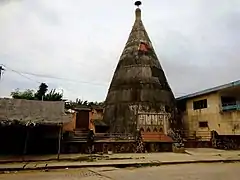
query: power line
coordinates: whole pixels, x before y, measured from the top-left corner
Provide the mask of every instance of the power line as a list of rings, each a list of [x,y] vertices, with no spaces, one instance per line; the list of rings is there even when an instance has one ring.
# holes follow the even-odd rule
[[[63,81],[74,82],[84,84],[88,84],[100,86],[107,86],[107,84],[99,83],[93,83],[85,81],[80,81],[66,78],[53,76],[46,75],[42,74],[38,74],[29,72],[24,72],[15,70],[11,68],[10,67],[3,64],[0,64],[0,79],[1,81],[1,76],[3,71],[7,71],[5,70],[8,69],[13,72],[16,73],[21,76],[27,79],[35,82],[39,84],[43,83],[41,82],[40,82],[31,78],[28,78],[30,77],[23,75],[25,74],[37,77],[52,79],[63,80]],[[178,97],[188,94],[189,93],[179,93],[175,92],[174,94],[179,96]],[[142,72],[140,71],[133,77],[135,78]],[[5,69],[3,68],[4,66],[5,68]]]
[[[99,83],[95,83],[84,81],[80,81],[66,78],[53,76],[46,75],[42,74],[38,74],[29,72],[26,72],[18,71],[8,67],[8,66],[2,64],[3,66],[12,71],[30,80],[34,81],[38,83],[42,83],[40,82],[39,82],[30,78],[29,77],[24,75],[25,74],[37,77],[52,79],[54,79],[66,81],[80,83],[84,84],[88,84],[100,86],[107,86],[107,84]]]
[[[85,81],[82,81],[70,79],[61,77],[51,76],[46,75],[38,74],[27,72],[23,72],[21,73],[31,75],[33,76],[46,78],[53,79],[68,81],[73,82],[88,84],[96,85],[101,86],[106,86],[106,84],[100,83],[93,83]]]
[[[42,83],[40,82],[28,77],[29,76],[26,76],[22,73],[13,69],[10,68],[2,64],[0,65],[2,65],[7,69],[8,69],[13,72],[16,73],[21,76],[27,79],[35,82],[39,84]]]

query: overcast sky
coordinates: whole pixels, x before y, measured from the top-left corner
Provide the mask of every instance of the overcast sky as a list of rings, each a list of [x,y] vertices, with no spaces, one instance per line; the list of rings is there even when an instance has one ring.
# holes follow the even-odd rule
[[[134,0],[123,0],[119,1],[113,0],[46,0],[0,0],[0,63],[8,66],[0,82],[0,96],[9,96],[10,92],[17,88],[24,89],[29,88],[33,89],[38,87],[40,82],[46,82],[50,88],[55,88],[60,91],[64,90],[64,97],[73,100],[77,98],[93,101],[100,101],[104,100],[116,66],[129,34],[134,21]],[[175,95],[179,96],[226,83],[240,79],[240,0],[144,0],[141,8],[144,24],[149,35]],[[14,71],[40,75],[38,76],[26,75],[22,76]],[[56,78],[43,78],[50,77]]]

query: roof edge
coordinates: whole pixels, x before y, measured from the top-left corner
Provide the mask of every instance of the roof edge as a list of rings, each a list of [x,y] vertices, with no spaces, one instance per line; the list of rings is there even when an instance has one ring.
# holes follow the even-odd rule
[[[215,92],[225,89],[232,87],[239,86],[240,84],[240,80],[236,80],[238,81],[233,81],[229,83],[218,86],[211,88],[200,91],[186,95],[178,97],[178,98],[175,99],[177,100],[181,100],[193,98],[197,96],[199,96]]]

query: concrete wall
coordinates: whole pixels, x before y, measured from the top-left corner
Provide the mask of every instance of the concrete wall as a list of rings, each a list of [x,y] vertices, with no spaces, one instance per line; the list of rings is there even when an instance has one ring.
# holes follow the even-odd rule
[[[98,120],[103,119],[103,111],[94,109],[92,109],[92,119],[100,119]]]
[[[195,130],[196,132],[196,136],[201,137],[202,137],[201,140],[209,140],[210,138],[210,132],[214,130],[215,131],[220,135],[230,135],[239,134],[240,136],[240,128],[235,129],[235,131],[233,131],[234,127],[240,126],[240,112],[238,111],[221,112],[221,101],[220,94],[218,93],[210,93],[212,94],[203,95],[195,98],[189,99],[186,102],[186,110],[183,114],[183,118],[184,128],[189,134],[188,133],[189,137]],[[207,108],[195,110],[193,108],[193,103],[194,101],[203,100],[203,99],[207,99]],[[201,122],[202,121],[207,121],[208,123],[208,127],[199,127],[199,122]]]
[[[67,131],[73,132],[76,128],[76,113],[75,111],[72,115],[71,113],[72,118],[73,119],[69,122],[63,124],[63,130],[64,132]]]
[[[103,111],[99,111],[95,109],[92,109],[91,113],[90,111],[90,120],[89,127],[91,130],[92,128],[95,133],[95,129],[94,120],[103,120]]]

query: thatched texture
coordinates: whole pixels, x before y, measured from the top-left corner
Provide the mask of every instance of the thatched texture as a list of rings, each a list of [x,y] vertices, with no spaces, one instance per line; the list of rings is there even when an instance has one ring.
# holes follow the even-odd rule
[[[163,70],[158,59],[148,35],[141,20],[141,11],[138,7],[136,10],[136,19],[129,37],[119,61],[112,80],[106,99],[105,104],[104,120],[110,125],[110,131],[114,133],[133,133],[136,129],[136,112],[161,112],[172,113],[169,121],[174,122],[175,99],[171,89],[168,83]]]
[[[68,115],[64,113],[64,102],[60,101],[53,101],[55,102],[47,101],[23,100],[21,99],[7,99],[3,98],[5,99],[0,99],[0,124],[8,124],[15,123],[26,124],[30,123],[37,124],[52,124],[63,123],[71,121],[71,115]]]

